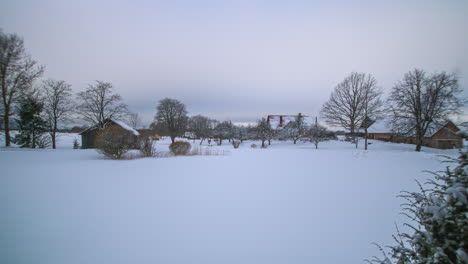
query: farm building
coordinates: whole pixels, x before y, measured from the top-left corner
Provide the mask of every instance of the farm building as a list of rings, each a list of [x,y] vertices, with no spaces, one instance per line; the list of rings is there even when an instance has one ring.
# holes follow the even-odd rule
[[[116,120],[106,119],[104,127],[106,127],[115,126],[121,129],[123,134],[124,133],[129,133],[128,139],[129,143],[136,143],[138,135],[139,136],[139,132],[124,123],[120,121]],[[80,133],[82,140],[82,147],[83,149],[94,148],[95,146],[95,139],[97,134],[100,129],[96,126],[93,126],[85,130]]]
[[[433,125],[426,133],[424,140],[424,146],[434,148],[442,149],[461,148],[463,145],[463,140],[461,135],[456,133],[461,130],[451,121],[444,121],[446,122],[434,123]],[[416,140],[414,133],[410,131],[407,135],[398,135],[392,131],[390,127],[386,123],[384,119],[373,123],[368,130],[368,138],[378,140],[399,143],[415,144]]]
[[[309,125],[313,124],[314,120],[311,118],[300,113],[296,115],[268,115],[267,117],[267,121],[273,129],[279,128],[283,128],[291,122],[295,121],[298,116],[301,116],[306,124]]]

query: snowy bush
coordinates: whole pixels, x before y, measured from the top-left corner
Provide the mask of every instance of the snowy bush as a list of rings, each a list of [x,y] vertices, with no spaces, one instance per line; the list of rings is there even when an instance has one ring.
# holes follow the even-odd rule
[[[240,144],[240,140],[232,140],[232,144],[235,149],[239,148]]]
[[[397,244],[390,247],[388,254],[380,247],[379,248],[385,257],[382,259],[376,257],[367,262],[385,264],[398,263],[468,263],[468,167],[468,152],[462,152],[457,160],[459,166],[451,171],[448,167],[444,174],[434,173],[436,179],[427,181],[425,187],[419,183],[421,192],[405,192],[400,196],[406,200],[402,213],[411,219],[412,223],[404,223],[410,229],[411,233],[402,233],[398,230],[393,237]]]
[[[104,155],[110,158],[115,159],[121,159],[126,152],[132,147],[129,141],[129,137],[133,136],[130,131],[123,130],[116,126],[111,126],[99,131],[96,136],[95,143],[97,149]]]
[[[155,149],[153,145],[154,141],[155,140],[151,137],[143,137],[138,139],[138,148],[143,156],[146,157],[153,157],[155,154]]]
[[[170,144],[169,148],[174,155],[187,155],[191,147],[190,143],[183,141],[175,141],[175,142]]]
[[[255,144],[251,144],[250,148],[251,147],[252,148],[256,148],[259,147]]]

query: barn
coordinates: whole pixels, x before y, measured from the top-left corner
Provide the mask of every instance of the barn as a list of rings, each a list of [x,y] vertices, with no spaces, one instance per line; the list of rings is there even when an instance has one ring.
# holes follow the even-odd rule
[[[433,148],[444,149],[460,148],[463,147],[463,137],[457,133],[461,130],[452,121],[448,120],[443,122],[434,123],[430,129],[426,133],[424,140],[424,146]],[[378,140],[399,143],[416,144],[416,139],[414,135],[411,131],[408,134],[409,136],[398,135],[391,130],[384,120],[378,120],[371,125],[368,130],[368,138]]]
[[[439,124],[428,132],[425,139],[424,145],[428,147],[442,149],[463,148],[463,137],[456,132],[460,132],[460,128],[451,121],[446,121],[445,123]]]
[[[104,123],[104,127],[115,126],[121,129],[122,133],[126,133],[130,132],[130,136],[128,138],[129,143],[136,143],[137,141],[138,136],[140,135],[139,132],[127,125],[121,121],[109,119],[106,119]],[[85,130],[80,133],[82,140],[82,148],[84,149],[95,148],[95,140],[97,133],[100,129],[96,126],[93,126]]]

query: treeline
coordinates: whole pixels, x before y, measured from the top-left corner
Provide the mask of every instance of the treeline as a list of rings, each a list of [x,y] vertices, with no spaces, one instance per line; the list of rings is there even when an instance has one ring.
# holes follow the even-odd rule
[[[41,148],[51,146],[56,149],[56,138],[61,126],[71,119],[79,118],[91,125],[102,127],[106,119],[125,119],[136,128],[141,123],[137,113],[129,113],[127,105],[122,102],[121,96],[114,92],[112,84],[99,81],[89,85],[85,91],[74,93],[70,85],[62,80],[47,79],[40,81],[44,73],[44,66],[40,65],[26,53],[23,39],[15,34],[7,34],[0,30],[0,86],[1,90],[0,117],[5,133],[5,146],[10,146],[12,141],[22,147]],[[10,126],[13,121],[19,132],[12,140],[10,134]],[[80,128],[75,127],[75,131]]]
[[[267,142],[269,146],[272,140],[293,140],[294,144],[299,140],[313,141],[317,148],[320,142],[337,137],[334,133],[319,125],[316,118],[315,124],[309,126],[304,120],[304,116],[299,114],[296,118],[284,127],[273,128],[267,119],[263,118],[257,121],[255,125],[242,126],[236,125],[230,121],[225,121],[221,122],[202,115],[198,115],[189,117],[185,105],[177,100],[168,98],[160,101],[157,110],[155,121],[151,124],[151,128],[157,133],[161,135],[168,135],[174,143],[176,138],[184,136],[195,139],[200,139],[200,146],[205,140],[210,144],[213,139],[220,145],[225,141],[232,143],[236,147],[245,140],[260,140],[262,143],[261,147],[265,148]]]

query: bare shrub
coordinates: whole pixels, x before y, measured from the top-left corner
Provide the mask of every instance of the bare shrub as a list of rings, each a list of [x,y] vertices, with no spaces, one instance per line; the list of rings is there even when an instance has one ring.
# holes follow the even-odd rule
[[[154,139],[151,137],[143,137],[138,140],[138,148],[141,152],[142,156],[147,157],[153,157],[155,154],[155,149],[153,145]]]
[[[250,148],[251,147],[252,148],[256,148],[259,147],[255,144],[251,144]]]
[[[239,148],[241,142],[238,140],[232,140],[232,144],[235,149]]]
[[[101,153],[107,157],[114,159],[122,159],[124,154],[132,147],[129,141],[129,137],[133,136],[129,131],[123,130],[116,126],[110,126],[106,128],[99,131],[96,136],[95,143],[97,149]]]
[[[38,147],[38,148],[43,149],[49,147],[51,145],[52,141],[50,136],[46,134],[43,134],[38,137],[37,136],[36,143]]]
[[[183,141],[175,141],[175,142],[170,144],[169,148],[174,155],[186,155],[188,154],[191,147],[190,143]]]
[[[226,154],[224,150],[215,149],[208,147],[194,147],[189,151],[187,155],[194,156],[222,156]]]

